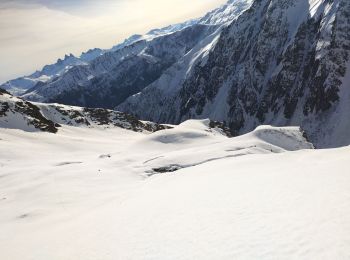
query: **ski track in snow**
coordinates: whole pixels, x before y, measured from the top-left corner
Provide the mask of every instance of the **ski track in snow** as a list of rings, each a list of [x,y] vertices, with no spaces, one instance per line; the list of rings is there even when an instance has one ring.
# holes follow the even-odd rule
[[[56,135],[40,132],[27,132],[11,129],[0,129],[0,259],[22,260],[101,259],[327,259],[350,259],[350,200],[349,147],[325,150],[313,150],[311,144],[307,143],[297,127],[273,128],[265,125],[246,135],[229,139],[214,129],[208,129],[208,121],[190,120],[172,129],[149,134],[139,133],[117,128],[106,129],[63,126]],[[154,169],[173,166],[176,171],[150,173]]]

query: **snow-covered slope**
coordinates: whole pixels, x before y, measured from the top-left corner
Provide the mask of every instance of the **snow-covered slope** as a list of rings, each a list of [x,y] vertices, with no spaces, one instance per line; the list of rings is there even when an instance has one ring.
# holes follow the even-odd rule
[[[148,150],[150,146],[153,149],[163,151],[161,156],[155,156],[149,160],[142,166],[138,166],[149,176],[160,173],[173,172],[182,169],[204,164],[212,161],[243,156],[251,154],[280,153],[288,151],[294,151],[304,149],[313,149],[313,145],[308,142],[302,130],[297,127],[277,128],[270,126],[261,126],[251,133],[234,138],[228,139],[224,133],[218,128],[210,128],[210,120],[192,120],[186,121],[172,129],[165,131],[160,131],[146,137],[134,144],[136,150],[143,146]]]
[[[121,112],[97,108],[86,108],[55,104],[48,104],[32,103],[13,96],[4,90],[0,89],[0,128],[15,129],[32,132],[41,131],[52,133],[57,133],[62,125],[67,125],[79,127],[96,128],[100,128],[104,129],[117,127],[139,132],[153,132],[169,128],[169,126],[161,125],[150,122],[141,121],[130,115]],[[222,129],[225,129],[223,125],[220,125]]]
[[[350,259],[350,147],[316,150],[314,146],[339,146],[350,143],[349,127],[350,99],[350,35],[350,2],[346,0],[256,0],[248,10],[239,15],[251,2],[235,0],[201,19],[153,31],[145,36],[133,36],[109,52],[97,49],[82,54],[91,61],[77,65],[43,83],[39,83],[27,93],[27,97],[35,99],[67,91],[61,100],[95,104],[120,95],[120,89],[113,97],[110,86],[123,84],[124,89],[135,87],[128,95],[139,92],[117,107],[148,119],[164,122],[183,122],[178,125],[164,125],[140,120],[125,113],[99,108],[86,108],[66,105],[29,102],[0,89],[0,259],[12,260],[111,259],[153,260],[228,259],[269,260],[274,259],[299,260],[320,259],[331,260]],[[225,27],[228,22],[225,17],[235,12],[234,22]],[[206,118],[208,117],[226,121],[221,123]],[[56,74],[54,66],[45,69]],[[65,60],[80,60],[68,55]],[[270,125],[292,125],[278,128]],[[232,132],[241,136],[231,138]],[[87,87],[93,91],[85,92]]]
[[[54,133],[58,131],[59,124],[56,124],[52,121],[46,118],[41,112],[39,107],[27,101],[18,98],[13,96],[4,90],[0,89],[0,128],[20,129],[26,131],[37,131],[39,130]]]
[[[11,129],[0,129],[0,258],[13,260],[110,259],[180,259],[288,259],[349,259],[350,228],[349,224],[350,204],[349,147],[327,150],[313,150],[298,127],[279,128],[263,126],[248,134],[237,138],[226,138],[219,129],[210,128],[208,120],[191,120],[173,128],[150,134],[145,132],[139,133],[120,128],[88,128],[63,125],[58,133],[54,135],[43,132],[32,133]]]
[[[200,18],[198,22],[202,24],[208,24],[219,25],[228,24],[235,20],[241,13],[248,9],[254,0],[228,0],[227,3],[220,7],[210,12],[204,16],[205,17]]]
[[[254,2],[252,6],[227,27],[219,36],[212,37],[207,46],[187,54],[176,68],[171,68],[156,81],[139,93],[130,97],[116,109],[133,113],[141,118],[158,122],[178,123],[190,118],[209,118],[227,122],[236,134],[242,134],[250,131],[260,124],[284,125],[301,125],[310,135],[311,140],[319,147],[332,147],[350,144],[350,135],[346,133],[350,124],[349,113],[350,96],[348,92],[350,81],[348,80],[350,56],[350,2],[346,0],[321,1],[307,0],[263,0]]]

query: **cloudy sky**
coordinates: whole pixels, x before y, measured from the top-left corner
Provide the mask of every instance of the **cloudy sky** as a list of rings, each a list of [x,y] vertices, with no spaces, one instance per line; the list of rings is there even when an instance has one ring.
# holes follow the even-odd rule
[[[0,0],[0,83],[15,77],[29,74],[46,64],[55,62],[58,58],[70,53],[78,55],[82,52],[94,47],[109,48],[131,35],[137,33],[142,34],[151,29],[160,27],[198,17],[226,2],[226,0]]]

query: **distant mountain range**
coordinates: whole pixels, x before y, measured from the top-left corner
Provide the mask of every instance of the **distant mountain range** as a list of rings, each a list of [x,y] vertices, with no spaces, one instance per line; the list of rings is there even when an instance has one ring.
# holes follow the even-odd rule
[[[52,86],[50,84],[57,81],[61,77],[67,77],[66,74],[72,75],[72,77],[77,76],[69,70],[76,66],[89,67],[93,74],[86,76],[78,75],[84,79],[78,80],[74,78],[72,84],[78,85],[85,81],[83,85],[88,85],[87,83],[92,77],[96,78],[102,76],[101,74],[110,73],[113,68],[123,62],[125,58],[138,54],[149,45],[153,45],[153,41],[157,38],[162,38],[167,35],[175,33],[189,27],[195,27],[198,25],[205,25],[215,27],[229,23],[248,7],[251,1],[240,0],[238,1],[231,1],[219,8],[207,14],[202,18],[190,20],[183,23],[172,25],[159,29],[154,29],[144,35],[133,35],[120,44],[116,45],[110,49],[103,50],[98,48],[93,49],[83,52],[78,58],[71,54],[66,56],[62,59],[58,59],[56,63],[44,66],[41,71],[37,71],[31,75],[18,78],[7,82],[0,86],[13,94],[21,95],[27,92],[33,93],[32,87],[38,90],[41,86],[47,85],[53,88],[57,87],[57,84]],[[56,94],[50,93],[51,94],[36,93],[36,99],[44,100],[49,99],[53,99]],[[95,70],[94,65],[102,62],[110,62],[109,67]],[[64,91],[67,86],[63,86],[59,92]],[[136,44],[136,48],[126,48]],[[193,41],[198,41],[198,39],[193,39]],[[164,48],[169,47],[164,45]]]
[[[53,65],[44,66],[43,70],[32,75],[7,82],[1,87],[28,100],[44,102],[54,102],[73,105],[114,109],[133,114],[142,119],[163,123],[179,123],[191,118],[209,118],[225,122],[235,136],[251,131],[261,124],[270,124],[279,126],[292,125],[301,126],[307,133],[314,144],[319,147],[332,147],[350,144],[350,117],[350,0],[231,0],[225,5],[198,19],[160,29],[153,30],[143,36],[135,35],[109,50],[94,49],[84,53],[80,57],[68,56]]]

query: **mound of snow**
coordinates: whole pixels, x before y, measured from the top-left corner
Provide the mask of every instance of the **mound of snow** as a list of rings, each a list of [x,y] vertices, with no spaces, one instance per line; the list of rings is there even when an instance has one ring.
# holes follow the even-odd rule
[[[305,149],[310,149],[314,148],[313,144],[307,141],[306,135],[300,127],[275,127],[264,125],[258,127],[252,132],[248,134],[248,137],[254,136],[256,138],[260,140],[283,149],[290,151]]]
[[[314,149],[313,145],[307,141],[303,133],[299,127],[281,127],[263,126],[259,127],[254,131],[245,135],[233,138],[228,138],[222,130],[218,128],[212,128],[211,120],[189,120],[171,129],[161,131],[141,138],[131,146],[133,151],[146,149],[148,157],[143,159],[141,164],[137,164],[135,167],[143,172],[148,176],[160,173],[173,172],[182,169],[201,165],[213,161],[255,154],[260,154],[283,153],[289,151],[295,151],[303,149]]]
[[[201,142],[205,139],[212,139],[216,137],[227,137],[227,135],[222,128],[215,127],[209,119],[203,120],[189,120],[184,122],[177,126],[171,126],[175,128],[165,130],[146,137],[145,138],[144,142],[153,142],[165,144],[175,144],[173,145],[182,144],[191,144]]]

